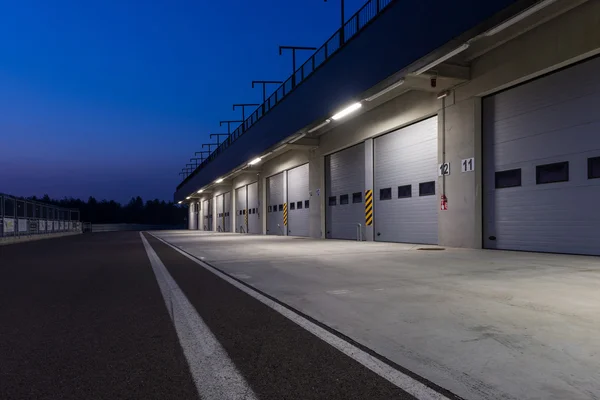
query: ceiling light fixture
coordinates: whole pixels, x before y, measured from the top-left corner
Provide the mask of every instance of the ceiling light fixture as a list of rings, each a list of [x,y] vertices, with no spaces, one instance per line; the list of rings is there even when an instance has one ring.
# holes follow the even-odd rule
[[[331,117],[334,120],[339,120],[350,114],[354,112],[362,107],[362,105],[359,101],[359,103],[355,103],[342,110]]]
[[[498,33],[520,21],[531,15],[556,2],[558,0],[544,0],[518,14],[498,25],[487,31],[483,35],[487,37],[492,36]]]
[[[309,132],[307,133],[311,133],[325,126],[331,122],[331,120],[330,119],[326,119],[325,121],[318,125],[314,127],[307,131]]]
[[[198,193],[202,193],[203,191],[203,189],[201,189],[196,192]]]
[[[224,179],[222,178],[220,178],[216,180],[215,183],[218,183],[216,184],[223,182]]]
[[[470,45],[466,43],[445,55],[414,72],[415,75],[420,75],[434,67],[438,65],[460,53],[468,49]]]
[[[400,79],[400,80],[384,89],[377,93],[365,99],[365,100],[370,102],[371,101],[387,93],[404,84],[405,83],[404,79]]]
[[[259,163],[262,159],[261,157],[258,157],[248,163],[250,165],[254,165]]]

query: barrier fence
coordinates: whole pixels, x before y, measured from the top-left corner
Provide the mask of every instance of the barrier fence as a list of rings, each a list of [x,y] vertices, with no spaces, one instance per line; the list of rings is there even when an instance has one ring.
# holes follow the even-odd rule
[[[38,235],[47,235],[71,232],[81,232],[82,228],[79,210],[73,209],[68,209],[57,206],[36,201],[20,199],[9,195],[0,194],[0,239],[31,236]]]

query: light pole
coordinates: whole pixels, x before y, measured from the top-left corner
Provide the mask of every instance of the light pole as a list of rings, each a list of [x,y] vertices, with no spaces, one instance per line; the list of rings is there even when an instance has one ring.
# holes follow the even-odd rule
[[[293,66],[292,75],[292,86],[295,86],[295,82],[296,62],[296,51],[301,50],[306,50],[313,51],[317,49],[316,47],[293,46],[279,46],[279,54],[281,57],[283,49],[284,50],[291,50],[292,52],[292,62]]]
[[[210,134],[210,138],[216,137],[217,139],[217,145],[220,145],[220,137],[223,136],[229,137],[231,135],[228,133],[219,133],[215,134]]]
[[[204,149],[207,145],[209,149],[209,153],[212,153],[210,146],[217,146],[218,148],[218,144],[212,143],[208,143],[210,144],[203,144],[202,146]]]
[[[263,103],[263,105],[266,101],[266,85],[269,84],[281,84],[284,82],[280,81],[252,81],[252,88],[255,88],[255,84],[257,84],[262,85]]]
[[[341,2],[341,19],[340,38],[340,48],[344,43],[345,39],[344,38],[344,34],[345,14],[345,0],[340,0]],[[325,3],[329,0],[324,0]],[[378,0],[376,0],[376,1],[378,5]]]
[[[237,107],[241,107],[242,109],[242,119],[245,123],[245,108],[248,107],[258,107],[259,105],[260,104],[248,103],[243,103],[241,104],[233,104],[233,110],[235,111]]]
[[[222,126],[225,122],[227,125],[228,134],[231,134],[231,123],[242,123],[245,121],[237,120],[228,120],[224,121],[221,121],[219,122],[219,126]]]

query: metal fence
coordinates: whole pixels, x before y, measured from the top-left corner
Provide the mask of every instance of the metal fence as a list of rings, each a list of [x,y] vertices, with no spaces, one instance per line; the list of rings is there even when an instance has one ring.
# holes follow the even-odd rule
[[[75,209],[68,209],[36,201],[26,200],[3,194],[0,193],[0,239],[16,237],[21,237],[37,235],[45,235],[69,232],[81,232],[80,211]]]
[[[184,184],[224,151],[253,125],[270,111],[300,84],[310,76],[349,41],[370,23],[392,3],[398,0],[370,0],[360,9],[337,31],[302,65],[261,105],[243,122],[238,126],[230,136],[225,140],[191,173],[178,185],[177,189],[182,188]]]
[[[116,223],[114,224],[90,224],[89,229],[90,232],[105,232],[128,231],[143,231],[166,230],[180,230],[185,228],[184,225],[161,225],[139,224]],[[86,226],[84,231],[88,231],[88,227]]]

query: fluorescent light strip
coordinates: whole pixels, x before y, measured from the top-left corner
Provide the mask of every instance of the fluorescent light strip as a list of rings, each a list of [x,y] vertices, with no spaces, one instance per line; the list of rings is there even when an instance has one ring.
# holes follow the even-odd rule
[[[308,133],[310,133],[314,132],[319,129],[325,126],[331,122],[331,120],[330,119],[326,119],[325,121],[318,125],[314,127],[309,130],[308,129]]]
[[[492,36],[498,33],[520,21],[531,15],[556,2],[556,0],[544,0],[529,8],[509,19],[500,24],[486,32],[483,35],[487,37]]]
[[[217,184],[223,182],[224,179],[222,178],[218,178],[220,179],[215,180],[215,184],[216,182]]]
[[[367,101],[371,101],[387,93],[400,86],[405,83],[404,79],[402,79],[391,85],[377,93],[365,99]]]
[[[248,163],[248,165],[255,165],[259,163],[262,159],[261,157],[258,157]]]
[[[354,112],[362,107],[362,103],[354,103],[343,110],[330,117],[334,120],[338,120]]]
[[[415,75],[420,75],[434,67],[462,52],[469,48],[469,45],[470,44],[466,43],[433,62],[425,66],[414,72]]]

